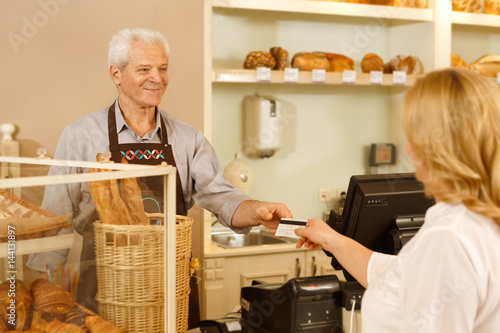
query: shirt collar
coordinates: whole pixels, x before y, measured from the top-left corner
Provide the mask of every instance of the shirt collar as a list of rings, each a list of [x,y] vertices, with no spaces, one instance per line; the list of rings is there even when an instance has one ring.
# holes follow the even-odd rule
[[[122,114],[119,106],[118,99],[115,102],[115,116],[116,126],[117,132],[118,134],[128,129],[128,130],[133,131],[127,124]],[[158,135],[161,139],[161,128],[160,113],[157,108],[155,123],[156,121],[156,127],[151,131],[145,134],[143,138],[141,139],[152,139],[154,135],[155,134],[159,134]]]

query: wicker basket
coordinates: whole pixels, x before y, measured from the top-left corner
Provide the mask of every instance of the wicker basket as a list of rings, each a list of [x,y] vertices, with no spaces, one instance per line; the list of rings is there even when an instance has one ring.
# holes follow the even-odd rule
[[[482,1],[480,0],[452,0],[452,10],[455,11],[473,13],[480,13],[481,11],[482,5]]]
[[[98,220],[94,225],[96,245],[96,257],[98,288],[97,299],[99,307],[99,315],[130,333],[137,332],[164,332],[164,225],[115,225],[103,224]],[[189,304],[190,261],[193,219],[182,216],[176,216],[176,332],[186,332],[188,324]],[[163,220],[163,214],[149,215],[150,220]]]
[[[484,0],[484,10],[486,14],[490,14],[499,15],[500,13],[500,0]]]

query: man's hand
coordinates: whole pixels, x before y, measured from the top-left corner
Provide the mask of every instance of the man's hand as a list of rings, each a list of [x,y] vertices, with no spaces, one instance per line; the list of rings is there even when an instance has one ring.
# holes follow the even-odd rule
[[[275,233],[281,218],[293,218],[293,217],[289,209],[283,203],[276,203],[247,200],[240,204],[233,215],[232,222],[232,226],[239,228],[253,227],[254,226],[262,225],[269,228],[270,232]]]

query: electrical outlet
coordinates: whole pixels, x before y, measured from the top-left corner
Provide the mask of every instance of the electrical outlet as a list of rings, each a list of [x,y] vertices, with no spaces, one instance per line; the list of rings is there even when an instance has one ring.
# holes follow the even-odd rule
[[[318,191],[318,202],[321,203],[329,202],[331,197],[331,193],[329,188],[320,188]]]
[[[343,197],[344,199],[347,193],[347,188],[343,187],[336,189],[336,199],[339,203],[342,199]]]

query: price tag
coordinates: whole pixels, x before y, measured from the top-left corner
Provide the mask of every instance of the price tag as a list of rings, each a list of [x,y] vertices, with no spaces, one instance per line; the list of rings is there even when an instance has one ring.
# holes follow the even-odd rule
[[[371,71],[370,74],[370,84],[379,85],[381,85],[383,82],[383,72],[381,71]]]
[[[315,83],[324,83],[325,81],[326,74],[326,70],[324,69],[313,69],[312,72],[312,82]]]
[[[406,85],[406,72],[402,71],[393,71],[393,84],[396,85]]]
[[[298,82],[298,68],[285,68],[284,73],[284,82]]]
[[[356,81],[356,71],[350,70],[344,70],[342,76],[342,82],[345,84],[354,84]]]
[[[265,82],[269,82],[271,79],[271,69],[266,67],[258,67],[257,70],[257,81]]]

